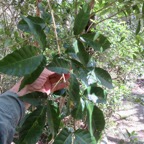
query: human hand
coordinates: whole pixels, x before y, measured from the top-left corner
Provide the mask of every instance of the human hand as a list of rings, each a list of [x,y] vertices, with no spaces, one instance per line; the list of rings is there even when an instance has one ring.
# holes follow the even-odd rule
[[[38,78],[37,77],[36,81],[31,84],[25,86],[22,90],[18,91],[21,83],[21,81],[20,81],[15,85],[14,86],[11,90],[12,91],[18,94],[18,96],[22,96],[29,93],[37,91],[45,93],[49,94],[48,95],[55,91],[65,88],[68,84],[68,83],[67,79],[68,80],[70,76],[70,74],[65,74],[61,75],[51,71],[45,68]]]

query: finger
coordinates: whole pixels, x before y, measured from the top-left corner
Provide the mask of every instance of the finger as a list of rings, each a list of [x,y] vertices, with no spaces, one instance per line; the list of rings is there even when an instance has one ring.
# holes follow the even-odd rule
[[[41,74],[48,77],[49,76],[54,74],[56,72],[53,72],[49,70],[46,68],[45,67]]]

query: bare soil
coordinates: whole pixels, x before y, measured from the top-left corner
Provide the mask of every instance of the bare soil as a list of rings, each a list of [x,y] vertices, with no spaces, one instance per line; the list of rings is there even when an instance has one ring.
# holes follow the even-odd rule
[[[119,110],[113,114],[111,118],[110,118],[112,123],[110,127],[107,129],[106,130],[106,135],[104,139],[102,140],[101,144],[144,144],[144,100],[144,86],[140,87],[137,83],[132,90],[132,92],[130,98],[123,100],[122,104]]]

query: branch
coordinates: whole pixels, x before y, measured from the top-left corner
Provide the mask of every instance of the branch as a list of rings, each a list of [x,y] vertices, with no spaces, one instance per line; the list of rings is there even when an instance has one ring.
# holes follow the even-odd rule
[[[120,11],[112,15],[111,16],[104,19],[103,19],[97,23],[95,24],[97,25],[102,22],[113,17],[123,11]]]
[[[56,25],[53,11],[50,4],[50,0],[48,0],[48,7],[49,7],[52,18],[54,31],[57,45],[59,56],[61,53],[59,43],[58,36],[56,28]]]
[[[116,1],[112,2],[106,6],[105,6],[102,8],[96,11],[95,13],[97,13],[103,10],[104,9],[108,8],[108,7],[113,5]]]

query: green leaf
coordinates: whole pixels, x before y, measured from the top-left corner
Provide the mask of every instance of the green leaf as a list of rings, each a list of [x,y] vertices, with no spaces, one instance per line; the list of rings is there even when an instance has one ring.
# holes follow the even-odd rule
[[[103,113],[99,108],[92,103],[87,101],[86,102],[87,114],[87,118],[88,130],[89,130],[91,135],[94,136],[95,136],[96,140],[98,141],[100,137],[102,132],[104,129],[105,125],[105,121]]]
[[[79,12],[75,19],[74,26],[74,34],[77,35],[81,33],[83,31],[87,24],[89,20],[90,16],[90,8],[88,4],[86,4]]]
[[[85,68],[84,67],[78,60],[74,59],[70,59],[72,64],[72,69],[77,71],[78,73],[77,69],[81,68]]]
[[[84,39],[85,43],[93,48],[95,49],[93,50],[100,51],[101,47],[101,43],[100,45],[96,40],[98,36],[97,33],[87,33],[89,34],[84,34],[80,36]]]
[[[91,136],[93,136],[93,131],[92,120],[92,116],[94,105],[94,104],[88,101],[86,101],[87,114],[87,118],[88,128],[90,132]]]
[[[72,133],[67,130],[69,129],[64,128],[55,139],[53,144],[71,144],[72,142]]]
[[[74,142],[74,144],[96,144],[96,141],[94,137],[90,135],[90,133],[88,131],[79,129],[78,130],[74,132],[75,137]]]
[[[141,22],[140,19],[139,19],[136,31],[137,32],[135,32],[137,36],[140,31],[141,26]]]
[[[88,88],[86,92],[87,97],[88,95],[89,100],[91,100],[95,103],[107,102],[106,101],[106,95],[104,91],[101,87],[97,87],[93,85],[89,87]]]
[[[26,23],[27,23],[29,28],[31,32],[34,36],[37,41],[38,41],[40,45],[44,50],[46,43],[46,36],[41,26],[37,24],[35,24],[32,20],[27,17],[21,16]]]
[[[108,39],[103,35],[101,34],[100,33],[99,37],[97,33],[87,33],[89,34],[85,34],[81,35],[82,39],[84,39],[85,43],[92,47],[94,50],[103,52],[104,51],[109,48],[110,48],[110,43]]]
[[[56,57],[55,57],[53,61],[47,66],[48,69],[52,71],[60,74],[65,73],[69,73],[70,69],[70,65],[69,61],[65,60],[64,58]]]
[[[39,8],[41,12],[41,16],[45,22],[48,22],[46,23],[51,24],[52,18],[51,19],[51,14],[45,11],[45,9],[40,2],[39,4],[38,2],[38,8]]]
[[[43,104],[41,103],[47,99],[47,98],[45,94],[40,92],[32,92],[34,93],[30,93],[25,95],[19,98],[21,99],[21,100],[35,106],[37,106],[41,104]]]
[[[81,98],[79,103],[77,107],[73,109],[75,110],[72,110],[72,114],[71,112],[73,118],[77,120],[79,120],[83,118],[84,118],[85,114],[84,116],[85,105],[85,101]]]
[[[58,106],[54,106],[56,105],[52,104],[52,101],[47,101],[47,115],[48,119],[47,120],[50,132],[53,136],[53,137],[57,134],[60,124],[60,115]]]
[[[81,69],[75,69],[74,74],[75,72],[76,77],[81,80],[81,81],[87,88],[88,84],[89,86],[87,77],[88,71],[88,69],[84,69],[80,68]]]
[[[144,19],[144,4],[143,2],[142,11],[142,16]]]
[[[32,23],[40,26],[42,29],[46,26],[44,20],[39,17],[37,17],[27,16],[28,19],[31,20]],[[25,32],[31,33],[31,30],[29,26],[26,21],[22,19],[21,22],[20,20],[17,26],[19,29]]]
[[[95,67],[95,74],[100,83],[106,87],[110,89],[114,87],[112,85],[112,81],[111,77],[107,71],[103,69],[97,67],[96,69]]]
[[[10,75],[18,76],[22,76],[31,74],[32,72],[36,70],[43,60],[43,57],[45,57],[41,54],[39,54],[39,49],[35,47],[27,46],[22,48],[18,50],[17,50],[3,58],[4,59],[0,60],[0,72]]]
[[[21,83],[19,90],[20,91],[23,87],[24,89],[25,85],[30,84],[32,84],[40,75],[44,69],[46,65],[46,59],[44,56],[43,59],[41,63],[35,71],[28,75],[24,77],[24,78]]]
[[[71,74],[69,81],[70,84],[68,90],[70,97],[73,101],[76,106],[79,102],[80,100],[80,97],[79,92],[80,92],[78,80],[76,79],[75,75]]]
[[[40,136],[41,135],[45,124],[46,112],[46,108],[44,107],[39,107],[29,115],[26,119],[20,130],[20,136],[19,143],[22,144],[35,144],[38,140]]]
[[[97,106],[94,106],[92,114],[92,121],[93,135],[95,136],[96,140],[99,140],[101,136],[103,129],[104,131],[105,125],[105,121],[103,113]]]
[[[79,59],[82,64],[86,66],[88,64],[90,57],[88,53],[86,51],[82,43],[78,40],[74,43],[74,46],[77,51],[78,52],[76,52]]]
[[[111,43],[109,41],[107,38],[108,37],[103,36],[105,35],[100,34],[97,40],[100,45],[101,43],[101,48],[102,46],[101,51],[105,51],[106,49],[110,48]]]
[[[133,5],[132,7],[133,11],[134,9],[136,13],[139,14],[140,12],[138,5]]]

